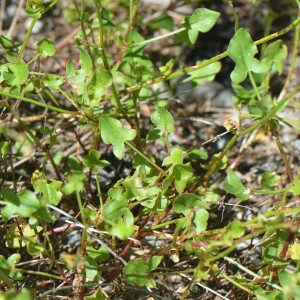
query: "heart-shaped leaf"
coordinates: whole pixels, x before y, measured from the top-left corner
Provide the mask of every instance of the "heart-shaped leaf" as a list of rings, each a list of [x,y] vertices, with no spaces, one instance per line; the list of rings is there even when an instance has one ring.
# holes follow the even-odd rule
[[[244,29],[240,28],[235,34],[231,40],[228,49],[228,53],[230,57],[235,63],[236,66],[231,74],[231,78],[233,83],[239,83],[245,80],[249,72],[259,73],[263,73],[268,70],[269,66],[266,62],[260,61],[254,57],[258,51],[256,46],[253,42],[251,38],[249,33]]]
[[[112,144],[113,148],[113,151],[114,155],[120,159],[124,158],[125,152],[125,147],[124,142],[127,141],[132,140],[134,139],[136,135],[136,131],[133,129],[127,129],[123,127],[121,122],[120,121],[110,117],[106,115],[102,115],[99,119],[99,127],[101,132],[101,136],[105,144]]]

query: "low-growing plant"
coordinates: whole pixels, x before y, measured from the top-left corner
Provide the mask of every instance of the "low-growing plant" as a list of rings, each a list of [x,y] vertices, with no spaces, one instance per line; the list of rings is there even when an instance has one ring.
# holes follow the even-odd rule
[[[300,299],[299,240],[299,215],[300,175],[296,160],[292,163],[282,142],[285,126],[291,126],[295,135],[299,133],[299,120],[287,118],[283,112],[300,109],[296,98],[300,86],[294,77],[298,53],[300,21],[298,0],[291,4],[290,25],[273,33],[268,32],[277,15],[271,20],[266,18],[265,36],[254,42],[247,28],[239,26],[239,17],[231,1],[225,1],[235,21],[235,30],[226,51],[191,66],[180,67],[175,58],[158,67],[148,56],[146,47],[174,36],[179,47],[191,47],[217,24],[222,13],[204,7],[196,8],[192,14],[184,17],[176,30],[176,19],[166,9],[152,16],[146,26],[150,30],[164,28],[168,33],[148,38],[143,27],[142,4],[134,0],[111,3],[107,1],[74,1],[63,11],[67,20],[80,26],[68,41],[76,54],[60,64],[60,73],[45,67],[61,57],[59,45],[46,35],[27,53],[34,25],[59,4],[57,0],[48,2],[28,0],[25,10],[31,22],[25,37],[21,42],[4,35],[0,37],[3,56],[0,66],[0,89],[2,113],[0,151],[2,164],[1,197],[1,234],[3,238],[0,260],[1,299],[42,299],[71,293],[81,299],[107,299],[127,289],[140,288],[141,295],[168,297],[160,287],[177,275],[181,277],[182,289],[175,295],[182,299],[189,297],[194,285],[223,299]],[[237,120],[227,119],[223,130],[229,138],[222,150],[213,153],[200,145],[189,147],[175,142],[176,127],[170,103],[160,96],[175,83],[173,79],[185,75],[195,88],[214,79],[222,69],[222,60],[227,57],[233,61],[234,68],[229,75],[233,92],[233,104],[238,116]],[[272,144],[277,149],[286,171],[270,170],[260,173],[260,180],[251,181],[238,165],[247,158],[247,151],[262,139],[266,139],[265,150]],[[284,77],[284,69],[288,72],[280,93],[275,96],[271,90],[271,81],[274,76]],[[74,133],[78,151],[61,150],[69,130]],[[293,37],[293,45],[288,47],[283,38],[290,32]],[[261,210],[255,205],[262,199],[268,199],[268,206]],[[128,16],[117,16],[117,10],[127,11]],[[238,209],[230,209],[229,217],[225,218],[229,204]],[[150,114],[142,112],[146,102]],[[216,135],[211,142],[221,139],[223,135]],[[84,142],[83,133],[87,133],[88,143]],[[62,246],[65,238],[69,247]]]

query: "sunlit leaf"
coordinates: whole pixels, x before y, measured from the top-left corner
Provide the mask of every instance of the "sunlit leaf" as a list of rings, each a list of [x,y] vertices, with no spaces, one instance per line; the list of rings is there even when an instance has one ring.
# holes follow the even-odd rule
[[[7,82],[8,85],[15,86],[19,86],[25,83],[27,79],[29,74],[29,70],[27,64],[23,62],[19,62],[15,63],[7,64],[8,69],[7,72],[4,72],[3,77]]]
[[[108,161],[104,160],[100,160],[100,157],[101,155],[99,151],[93,149],[88,152],[90,153],[83,157],[83,164],[88,167],[94,170],[95,170],[100,167],[104,167],[109,165],[110,164]]]
[[[114,155],[120,159],[124,158],[125,152],[125,147],[124,143],[125,141],[129,141],[134,139],[136,135],[136,131],[133,129],[127,129],[123,127],[121,122],[120,121],[110,117],[106,115],[102,115],[99,119],[99,127],[101,132],[101,136],[105,144],[112,144],[113,148],[113,151]]]
[[[3,197],[5,202],[5,206],[2,210],[2,216],[4,220],[8,220],[14,213],[22,217],[30,217],[34,213],[40,208],[42,204],[38,199],[32,191],[26,190],[22,191],[17,194],[15,194],[12,190],[8,188],[4,188],[1,192],[2,197]]]
[[[151,115],[151,120],[156,126],[159,131],[159,136],[167,136],[171,133],[172,133],[174,129],[173,126],[173,118],[171,114],[164,108],[162,107],[158,107],[156,111]]]
[[[42,40],[38,43],[37,52],[41,54],[42,58],[44,58],[49,57],[54,55],[56,50],[56,46],[54,42],[51,40],[47,38]]]
[[[228,49],[228,53],[230,57],[235,63],[236,66],[231,74],[231,78],[233,83],[239,83],[245,80],[249,72],[262,73],[266,72],[269,68],[268,64],[255,58],[255,56],[258,51],[256,46],[253,42],[248,32],[244,28],[240,28],[235,34],[231,40]]]
[[[60,202],[61,199],[63,194],[60,190],[62,183],[61,181],[54,181],[50,183],[49,184],[41,181],[37,181],[34,185],[35,190],[40,192],[41,193],[40,197],[44,202],[45,203],[49,204],[56,205]]]

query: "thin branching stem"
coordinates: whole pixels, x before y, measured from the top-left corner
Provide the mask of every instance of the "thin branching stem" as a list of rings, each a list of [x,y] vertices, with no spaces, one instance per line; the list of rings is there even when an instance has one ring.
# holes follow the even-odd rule
[[[125,91],[130,92],[141,89],[141,88],[153,85],[153,84],[169,80],[197,70],[203,68],[207,66],[228,56],[228,51],[224,51],[224,52],[210,59],[202,61],[202,62],[194,66],[189,67],[185,67],[168,75],[163,75],[147,81],[127,88]],[[283,35],[292,30],[298,25],[300,21],[300,17],[299,17],[287,27],[275,33],[269,35],[254,42],[257,45],[259,45],[267,42],[277,38]]]

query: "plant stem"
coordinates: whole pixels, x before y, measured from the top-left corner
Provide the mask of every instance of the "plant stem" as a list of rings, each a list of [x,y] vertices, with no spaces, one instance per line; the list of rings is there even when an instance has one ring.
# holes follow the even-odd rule
[[[214,62],[218,61],[228,56],[228,51],[226,51],[210,59],[202,61],[202,62],[194,66],[189,67],[185,67],[179,70],[168,75],[161,76],[133,86],[127,88],[125,91],[130,92],[141,89],[143,87],[145,87],[153,85],[153,84],[172,79],[191,72],[195,71],[211,64]],[[268,36],[258,40],[254,42],[256,46],[262,44],[279,37],[294,29],[300,22],[300,17],[299,17],[287,27],[275,33],[268,35]]]
[[[166,38],[173,35],[177,34],[187,29],[183,27],[178,29],[160,36],[152,38],[136,44],[130,45],[131,46],[127,48],[130,48],[146,45],[149,43],[165,38]]]
[[[100,43],[99,41],[100,49],[100,53],[103,63],[105,70],[110,72],[110,68],[104,50],[104,37],[103,39],[104,34],[102,16],[102,7],[101,9],[97,1],[98,0],[94,0],[94,4],[96,9],[97,16],[99,21],[99,37]],[[112,82],[111,89],[114,99],[119,110],[122,114],[125,119],[130,125],[132,127],[134,127],[134,125],[129,118],[126,113],[122,105],[116,88],[114,82]]]
[[[130,142],[126,141],[125,140],[125,144],[129,147],[135,152],[139,155],[155,168],[157,170],[162,173],[165,177],[168,177],[168,174],[159,166],[149,158],[143,153],[140,151],[133,145]]]
[[[3,280],[3,283],[7,285],[9,288],[13,289],[14,287],[14,286],[11,282],[9,278],[3,273],[1,269],[0,270],[0,278],[2,282]]]
[[[19,53],[18,52],[17,61],[18,62],[20,61],[24,51],[26,47],[28,42],[34,26],[37,20],[38,19],[32,19],[31,23],[27,32],[24,40]]]
[[[254,130],[260,126],[265,123],[273,117],[282,106],[283,105],[284,105],[287,100],[288,102],[288,99],[281,99],[278,103],[277,101],[277,105],[273,107],[269,113],[260,119],[251,126],[248,128],[244,130],[240,133],[240,135],[244,135],[248,133],[249,133]]]
[[[23,270],[25,269],[14,268],[15,271],[20,271],[18,272],[24,273],[36,275],[43,276],[51,278],[56,279],[63,281],[66,279],[63,278],[58,276],[43,272],[39,271]]]
[[[224,256],[224,259],[230,263],[236,266],[240,269],[247,273],[248,274],[252,276],[256,279],[262,280],[263,281],[264,279],[262,277],[248,269],[242,265],[240,264],[236,261],[226,256]],[[282,287],[281,287],[276,284],[274,284],[270,282],[267,282],[265,283],[281,291],[283,290]]]
[[[286,155],[284,151],[281,143],[277,133],[275,130],[272,130],[272,136],[276,143],[277,147],[284,162],[288,176],[288,177],[291,183],[293,180],[293,175],[287,159]]]
[[[73,112],[55,107],[50,105],[45,104],[35,100],[16,94],[9,93],[0,91],[0,95],[4,96],[8,98],[18,99],[23,101],[29,103],[51,110],[61,113],[68,114],[78,114],[75,112]]]
[[[54,7],[59,0],[53,0],[45,9],[43,13],[44,14],[45,13],[53,7]]]
[[[238,137],[237,135],[234,135],[231,139],[227,144],[222,152],[221,152],[216,160],[209,170],[202,176],[201,176],[195,184],[190,188],[188,192],[191,193],[195,192],[195,190],[208,180],[211,175],[216,171],[222,159],[235,143]]]
[[[229,7],[232,12],[234,18],[235,24],[235,33],[238,29],[239,23],[237,13],[235,12],[233,4],[231,0],[226,0],[227,3]]]
[[[219,273],[219,274],[234,285],[240,289],[243,290],[252,295],[253,293],[252,291],[240,284],[235,280],[230,277],[224,273]]]
[[[289,69],[289,72],[281,92],[279,96],[279,100],[280,99],[287,93],[288,87],[289,87],[293,72],[294,72],[296,63],[297,61],[299,44],[300,28],[299,24],[298,24],[295,29],[294,42],[293,48],[292,57]],[[300,10],[298,13],[298,18],[300,18]]]
[[[95,173],[95,177],[97,189],[100,202],[100,207],[103,208],[103,200],[101,188],[98,175],[96,174]]]
[[[248,72],[248,73],[251,83],[253,87],[258,100],[261,101],[262,99],[259,92],[253,76],[251,71]]]

